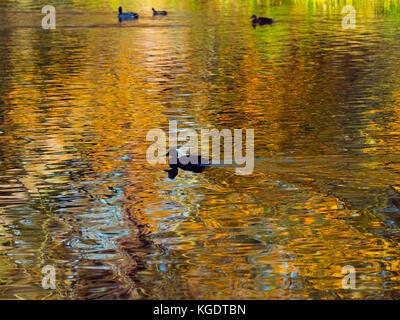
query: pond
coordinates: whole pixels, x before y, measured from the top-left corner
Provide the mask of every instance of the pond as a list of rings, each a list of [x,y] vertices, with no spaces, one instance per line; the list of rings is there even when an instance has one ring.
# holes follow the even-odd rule
[[[400,279],[400,4],[396,1],[334,1],[174,0],[133,1],[57,0],[55,30],[43,30],[41,9],[48,1],[3,0],[0,5],[0,186],[0,299],[399,299]],[[175,179],[168,179],[164,165],[152,165],[146,161],[147,133],[155,127],[167,131],[170,121],[177,121],[180,129],[254,129],[254,168],[252,175],[237,175],[232,167],[214,166],[200,173],[182,171]],[[351,3],[356,9],[356,29],[342,28],[342,7]],[[53,266],[56,273],[56,290],[42,288],[42,267]],[[356,271],[356,286],[350,290],[343,287],[344,267],[349,266]],[[118,5],[141,16],[138,20],[117,22]],[[250,15],[274,18],[275,24],[252,27]],[[168,11],[168,16],[152,16],[151,8]]]

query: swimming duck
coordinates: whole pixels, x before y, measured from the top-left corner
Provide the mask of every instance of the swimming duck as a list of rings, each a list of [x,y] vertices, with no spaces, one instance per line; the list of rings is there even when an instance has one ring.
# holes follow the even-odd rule
[[[258,23],[260,25],[271,24],[275,21],[273,19],[262,17],[257,18],[256,15],[253,15],[250,17],[252,20],[253,25]]]
[[[209,166],[210,166],[205,159],[200,156],[183,156],[178,158],[178,152],[174,149],[169,151],[166,155],[170,157],[168,162],[171,169],[163,170],[167,172],[170,179],[174,179],[178,173],[178,168],[186,171],[190,171],[196,173],[200,173],[204,170]]]
[[[153,8],[152,7],[153,15],[167,15],[167,11],[157,11]]]
[[[121,6],[119,8],[119,13],[118,18],[119,16],[119,21],[125,20],[129,20],[138,18],[139,16],[138,14],[130,12],[124,12],[124,14]]]

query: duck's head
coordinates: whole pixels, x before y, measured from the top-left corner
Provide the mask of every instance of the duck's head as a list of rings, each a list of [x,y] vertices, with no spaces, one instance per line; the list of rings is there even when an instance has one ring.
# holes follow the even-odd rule
[[[178,170],[175,166],[175,168],[167,170],[163,170],[168,173],[169,179],[173,179],[177,176],[178,172]]]
[[[152,10],[152,11],[156,11],[153,7]]]
[[[121,13],[122,15],[123,10],[122,12],[122,6],[120,6],[118,10],[120,15]]]
[[[256,15],[253,14],[250,18],[252,19],[256,19],[257,18]]]

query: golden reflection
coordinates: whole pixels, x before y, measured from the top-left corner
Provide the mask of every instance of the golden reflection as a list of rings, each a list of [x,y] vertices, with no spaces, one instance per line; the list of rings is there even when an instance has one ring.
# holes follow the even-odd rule
[[[0,30],[1,39],[8,39],[0,52],[4,81],[0,80],[1,130],[0,220],[0,297],[18,299],[100,298],[223,299],[273,299],[398,298],[399,284],[399,172],[399,67],[394,24],[382,12],[396,16],[397,1],[294,1],[290,4],[253,1],[160,1],[144,1],[138,11],[142,17],[138,22],[119,24],[112,15],[119,4],[115,1],[75,1],[76,12],[85,11],[84,17],[61,5],[58,29],[47,33],[33,27],[40,17],[33,15],[23,20],[24,28],[17,26]],[[236,176],[232,168],[210,168],[200,175],[184,173],[175,181],[168,180],[162,166],[151,166],[146,161],[146,133],[153,128],[168,129],[168,120],[178,120],[181,128],[254,128],[256,132],[256,169],[252,176]],[[352,33],[340,29],[341,6],[351,3],[357,5],[359,17],[357,29]],[[50,293],[40,287],[41,269],[46,264],[56,264],[59,280],[57,290]],[[342,289],[343,265],[353,265],[357,271],[359,283],[355,291]],[[277,17],[276,25],[253,29],[248,18],[253,13]],[[145,10],[152,5],[172,12],[167,19],[155,19]],[[28,4],[15,0],[16,7],[25,8]]]

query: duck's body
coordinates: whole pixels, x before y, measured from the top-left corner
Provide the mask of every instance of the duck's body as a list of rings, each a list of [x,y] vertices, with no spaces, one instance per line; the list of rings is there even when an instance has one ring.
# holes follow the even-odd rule
[[[153,15],[166,15],[168,14],[167,11],[157,11],[153,8],[152,7]]]
[[[137,13],[127,12],[123,12],[121,5],[119,8],[119,16],[118,14],[119,21],[126,20],[131,20],[139,18],[139,15]]]
[[[164,171],[168,172],[169,179],[174,179],[178,173],[178,169],[189,171],[196,173],[200,173],[206,169],[209,165],[205,159],[200,156],[183,156],[178,158],[178,153],[176,150],[172,150],[166,154],[169,156],[169,165],[171,169]]]
[[[258,24],[260,25],[271,24],[275,21],[274,20],[270,18],[261,17],[257,18],[256,15],[252,15],[252,17],[251,17],[253,25]]]

